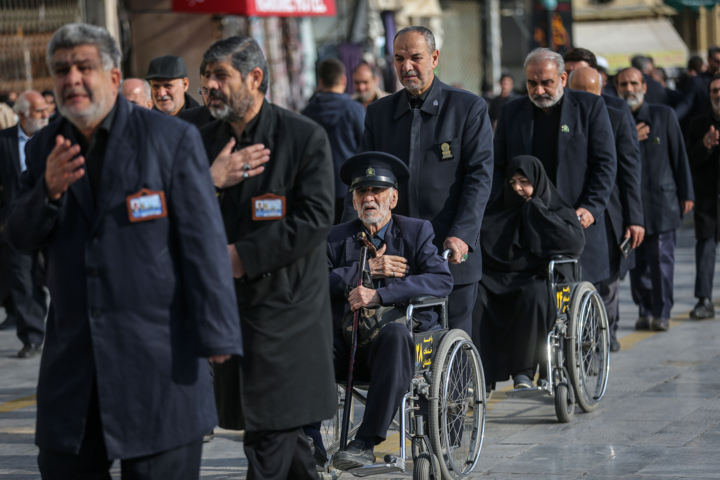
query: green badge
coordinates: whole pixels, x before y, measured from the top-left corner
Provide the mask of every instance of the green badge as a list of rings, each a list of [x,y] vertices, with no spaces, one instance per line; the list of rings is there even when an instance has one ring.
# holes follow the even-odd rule
[[[658,137],[657,136],[654,140],[654,142],[656,145],[660,145],[660,138]]]
[[[564,133],[569,133],[569,127],[566,125],[562,125],[561,130]]]

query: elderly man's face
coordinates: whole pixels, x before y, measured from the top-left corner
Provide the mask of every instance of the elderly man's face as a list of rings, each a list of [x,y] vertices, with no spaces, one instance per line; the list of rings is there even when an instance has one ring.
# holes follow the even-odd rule
[[[363,223],[368,224],[375,224],[380,223],[388,217],[392,208],[396,207],[398,195],[394,188],[369,187],[362,187],[353,190],[353,203],[354,209],[358,212],[358,216]]]
[[[419,33],[411,32],[403,35],[397,38],[394,43],[395,59],[395,65],[398,77],[401,83],[411,94],[420,95],[426,91],[431,85],[434,77],[433,70],[438,66],[439,52],[436,48],[433,52],[429,52],[423,35]]]
[[[618,95],[626,101],[634,112],[642,105],[647,88],[644,78],[640,71],[634,68],[629,68],[619,73],[616,78]]]
[[[567,79],[567,72],[558,72],[557,65],[552,61],[546,61],[540,60],[528,64],[526,70],[528,94],[530,99],[538,108],[547,109],[557,104],[562,97]]]
[[[207,105],[214,117],[226,121],[233,122],[241,120],[252,106],[254,101],[254,94],[258,92],[258,88],[262,80],[262,70],[258,68],[252,69],[244,79],[240,72],[233,67],[228,58],[220,62],[208,64],[204,73],[206,87],[209,91],[207,101]]]
[[[363,103],[369,101],[374,93],[377,86],[377,81],[373,75],[372,71],[368,66],[364,66],[357,69],[353,76],[354,88]]]
[[[42,95],[36,92],[28,92],[24,94],[28,100],[30,105],[29,111],[27,116],[22,112],[19,113],[19,121],[26,134],[32,135],[44,127],[48,125],[48,119],[50,114],[47,103]]]
[[[153,100],[157,109],[166,114],[175,115],[181,110],[185,103],[184,95],[189,86],[189,82],[188,78],[180,78],[176,79],[153,79],[149,80],[152,90]]]
[[[58,110],[64,116],[83,128],[93,126],[104,118],[111,109],[118,92],[121,75],[118,68],[104,70],[97,47],[92,45],[80,45],[72,48],[59,49],[55,52],[52,65],[54,86]]]
[[[153,102],[151,98],[147,98],[145,92],[145,87],[142,83],[145,81],[138,79],[125,80],[122,85],[121,94],[130,102],[144,108],[151,109],[153,105]]]

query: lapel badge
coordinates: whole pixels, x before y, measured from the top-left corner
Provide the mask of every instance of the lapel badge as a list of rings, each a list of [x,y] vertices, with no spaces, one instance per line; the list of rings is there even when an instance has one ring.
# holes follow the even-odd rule
[[[375,176],[375,170],[371,167],[369,167],[366,171],[366,177],[371,177]]]
[[[660,139],[661,138],[657,137],[654,139],[654,143],[657,145],[661,144],[660,143]]]
[[[448,143],[443,143],[442,145],[441,143],[442,160],[450,159],[454,158],[450,150],[450,144]]]
[[[433,106],[438,106],[438,102],[436,99],[433,104]]]
[[[562,125],[561,130],[564,133],[569,133],[569,127],[566,125]]]

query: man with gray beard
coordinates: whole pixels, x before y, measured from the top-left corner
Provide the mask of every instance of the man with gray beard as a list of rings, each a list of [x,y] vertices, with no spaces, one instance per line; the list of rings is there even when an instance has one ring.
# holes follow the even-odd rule
[[[669,329],[669,321],[673,300],[674,255],[676,243],[676,229],[680,227],[683,215],[689,213],[694,203],[694,194],[691,175],[683,138],[676,115],[670,107],[646,103],[645,98],[647,86],[644,76],[638,69],[632,67],[619,71],[615,79],[618,95],[626,101],[632,110],[639,138],[642,163],[642,197],[645,233],[644,241],[636,250],[636,263],[630,274],[633,301],[639,306],[639,317],[635,325],[636,329],[665,331]]]
[[[325,241],[334,217],[334,173],[330,145],[324,129],[312,120],[271,104],[264,99],[268,86],[268,66],[259,44],[249,37],[232,37],[214,43],[203,55],[205,86],[208,90],[207,106],[217,120],[203,127],[201,131],[225,225],[226,241],[235,279],[235,290],[243,330],[248,332],[244,346],[244,358],[234,357],[225,365],[215,369],[215,392],[221,427],[245,431],[243,443],[249,466],[248,479],[316,479],[317,475],[309,444],[300,427],[332,417],[337,401],[332,360],[332,326]]]
[[[36,356],[41,353],[45,330],[44,321],[47,310],[44,289],[37,283],[38,251],[24,253],[17,251],[8,244],[2,230],[11,208],[20,193],[20,174],[27,169],[25,146],[29,139],[48,124],[50,114],[46,100],[38,91],[28,91],[19,95],[13,109],[19,120],[18,124],[0,132],[0,180],[2,200],[0,207],[0,247],[2,254],[12,307],[8,312],[8,319],[2,324],[2,328],[7,328],[17,325],[17,335],[24,347],[18,352],[18,358],[28,358]]]
[[[614,186],[617,166],[614,136],[603,97],[584,92],[566,89],[567,77],[562,56],[546,48],[539,48],[530,52],[525,61],[528,95],[506,103],[500,115],[494,140],[495,175],[493,183],[493,197],[502,191],[503,177],[508,160],[521,155],[531,155],[540,159],[550,179],[563,199],[575,208],[579,219],[585,229],[586,245],[580,260],[583,274],[582,280],[597,283],[609,277],[610,273],[604,214]]]

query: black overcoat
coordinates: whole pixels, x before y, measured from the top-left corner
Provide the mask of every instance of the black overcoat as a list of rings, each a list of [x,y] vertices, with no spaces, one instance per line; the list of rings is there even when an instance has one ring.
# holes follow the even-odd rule
[[[215,120],[207,106],[204,105],[195,107],[183,109],[178,113],[177,117],[195,125],[199,129]]]
[[[703,138],[713,124],[718,125],[714,119],[712,109],[705,114],[697,117],[691,122],[687,137],[688,157],[692,174],[696,202],[694,208],[695,231],[696,237],[705,239],[712,238],[720,240],[719,218],[720,210],[719,206],[720,202],[720,148],[716,147],[708,151],[703,144]]]
[[[617,166],[614,137],[604,100],[599,96],[584,92],[566,89],[562,100],[560,121],[561,129],[558,133],[557,158],[557,176],[556,187],[561,197],[574,208],[585,208],[593,215],[596,223],[585,229],[586,244],[581,259],[584,280],[596,283],[610,277],[607,240],[604,216],[615,181]],[[508,162],[519,155],[532,155],[533,126],[534,122],[533,105],[527,95],[505,104],[498,122],[494,141],[495,153],[495,176],[493,184],[493,197],[502,191],[505,169]]]
[[[479,253],[479,237],[483,215],[491,190],[493,167],[492,130],[485,101],[472,93],[446,85],[436,77],[429,93],[421,108],[422,125],[419,137],[420,151],[425,152],[421,164],[409,163],[411,129],[413,116],[405,89],[378,100],[368,106],[365,122],[365,130],[359,152],[380,151],[392,154],[406,162],[410,169],[410,179],[407,184],[399,186],[400,193],[409,192],[409,216],[430,221],[435,233],[434,243],[442,253],[446,237],[458,237],[467,244],[471,253],[463,264],[449,264],[455,286],[477,282],[482,277],[482,259]],[[343,223],[357,218],[357,213],[352,206],[352,194],[346,196]],[[449,144],[452,157],[443,159],[442,147],[445,143]]]
[[[675,112],[669,107],[662,105],[655,105],[644,102],[636,112],[636,123],[643,122],[651,128],[648,138],[640,142],[642,163],[642,198],[644,213],[646,235],[653,235],[677,229],[681,225],[682,215],[679,201],[684,200],[694,200],[692,180],[683,138]]]
[[[251,143],[261,143],[272,152],[264,172],[224,191],[220,201],[228,243],[235,245],[247,273],[246,277],[235,282],[243,332],[245,356],[240,365],[242,375],[236,362],[216,367],[215,383],[221,427],[254,431],[283,430],[330,418],[337,402],[332,361],[332,325],[325,242],[334,218],[334,177],[331,151],[325,130],[312,120],[264,101]],[[283,220],[253,221],[253,198],[269,193],[286,197],[286,214]],[[201,130],[208,156],[213,161],[233,135],[228,122],[216,121]]]
[[[207,159],[197,130],[186,122],[139,107],[118,96],[116,114],[108,140],[98,196],[94,201],[87,174],[69,187],[57,206],[49,203],[44,178],[46,160],[59,134],[77,143],[68,120],[62,119],[35,133],[26,146],[28,168],[21,178],[21,193],[8,218],[5,231],[10,245],[22,251],[47,248],[47,284],[52,297],[38,382],[36,444],[44,449],[77,455],[82,441],[93,382],[97,387],[104,438],[109,459],[126,459],[154,454],[196,441],[217,424],[207,360],[199,357],[242,353],[237,307],[233,298],[232,275],[223,233],[222,221],[207,166]],[[144,188],[165,193],[168,216],[131,224],[125,199]]]
[[[19,125],[14,126],[0,131],[0,221],[0,239],[2,239],[2,226],[7,218],[11,207],[18,195],[20,190],[20,181],[21,169],[19,152],[18,133]]]

